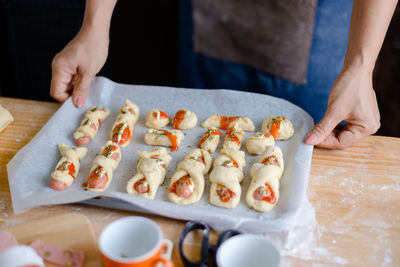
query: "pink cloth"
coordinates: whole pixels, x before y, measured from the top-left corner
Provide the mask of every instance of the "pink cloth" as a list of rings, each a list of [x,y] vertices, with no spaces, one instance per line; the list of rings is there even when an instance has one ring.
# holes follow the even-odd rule
[[[0,254],[4,251],[14,246],[18,245],[18,243],[14,235],[6,231],[0,231],[0,241],[1,239],[0,246]]]

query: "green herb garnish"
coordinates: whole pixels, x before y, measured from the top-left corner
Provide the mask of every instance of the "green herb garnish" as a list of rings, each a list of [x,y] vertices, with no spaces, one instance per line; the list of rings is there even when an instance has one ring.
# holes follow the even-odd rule
[[[86,119],[82,124],[82,126],[85,126],[89,124],[90,120],[88,119]]]

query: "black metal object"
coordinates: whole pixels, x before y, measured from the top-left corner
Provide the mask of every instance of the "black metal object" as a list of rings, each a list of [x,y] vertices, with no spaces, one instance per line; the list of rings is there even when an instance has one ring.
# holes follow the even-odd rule
[[[242,233],[235,230],[227,230],[221,233],[217,241],[217,245],[209,245],[209,239],[210,229],[209,225],[203,222],[193,221],[189,221],[186,225],[184,229],[181,234],[179,241],[179,249],[180,255],[185,267],[206,267],[211,262],[210,266],[216,266],[215,260],[215,256],[218,249],[223,242],[229,238],[238,235]],[[199,230],[197,229],[203,230],[203,235],[201,249],[201,256],[200,261],[194,262],[186,258],[183,251],[183,243],[185,238],[190,232],[194,230]]]

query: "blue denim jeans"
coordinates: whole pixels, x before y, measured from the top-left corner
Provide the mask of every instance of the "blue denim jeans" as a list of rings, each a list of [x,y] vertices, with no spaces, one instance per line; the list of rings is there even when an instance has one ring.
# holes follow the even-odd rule
[[[314,31],[310,55],[306,85],[299,85],[284,80],[246,65],[228,62],[205,56],[194,52],[192,9],[191,0],[181,0],[179,4],[179,29],[180,33],[179,46],[179,87],[216,89],[220,88],[246,91],[266,94],[286,99],[306,110],[317,123],[323,116],[325,112],[331,87],[341,69],[346,52],[352,5],[352,0],[319,0],[316,12]]]

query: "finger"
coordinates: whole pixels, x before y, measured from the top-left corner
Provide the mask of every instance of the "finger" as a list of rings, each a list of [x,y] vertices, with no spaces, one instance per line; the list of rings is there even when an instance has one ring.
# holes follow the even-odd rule
[[[60,102],[64,102],[70,95],[69,91],[70,91],[72,87],[71,83],[72,77],[72,75],[59,69],[54,69],[52,75],[51,83],[50,88],[50,95],[55,99]]]
[[[334,128],[338,125],[341,120],[334,114],[336,113],[332,111],[328,108],[327,112],[319,123],[315,125],[313,129],[309,132],[305,139],[305,142],[310,145],[314,145],[319,143],[324,140],[330,135]]]
[[[336,132],[336,135],[333,131],[327,138],[321,142],[317,144],[318,147],[332,149],[344,149],[351,146],[355,143],[359,141],[369,134],[366,132],[364,127],[357,125],[348,124],[345,128]]]
[[[90,75],[85,73],[83,73],[79,75],[79,76],[74,87],[73,93],[72,95],[73,99],[73,103],[78,107],[83,107],[86,101],[90,84],[93,78],[94,77]]]

